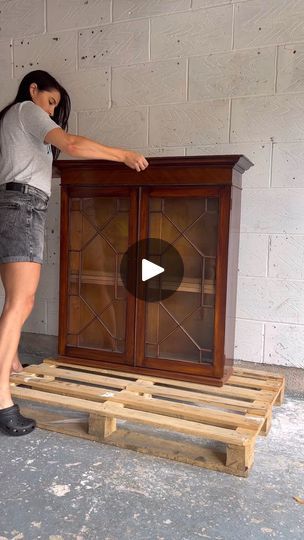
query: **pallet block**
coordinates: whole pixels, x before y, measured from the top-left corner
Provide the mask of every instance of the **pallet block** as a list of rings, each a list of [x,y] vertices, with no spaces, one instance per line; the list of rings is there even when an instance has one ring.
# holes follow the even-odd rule
[[[74,436],[95,440],[145,453],[240,476],[247,477],[253,464],[255,442],[258,435],[267,435],[271,426],[272,406],[283,403],[285,382],[282,376],[262,371],[237,368],[224,386],[217,387],[168,379],[145,376],[65,363],[50,358],[44,360],[42,364],[28,366],[20,373],[11,376],[12,397],[26,400],[27,405],[20,408],[23,413],[36,419],[38,427]],[[133,424],[155,428],[142,433],[133,428]],[[125,428],[117,424],[122,421],[132,424]],[[77,416],[69,416],[67,410],[77,411]],[[184,440],[172,440],[172,432],[173,438],[182,434]],[[48,409],[38,408],[41,404],[48,405]],[[203,441],[210,447],[204,448]]]

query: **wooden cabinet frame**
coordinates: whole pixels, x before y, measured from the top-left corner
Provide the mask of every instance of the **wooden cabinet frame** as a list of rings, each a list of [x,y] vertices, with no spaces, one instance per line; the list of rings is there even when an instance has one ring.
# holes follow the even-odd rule
[[[60,160],[54,163],[61,175],[61,222],[59,320],[59,343],[58,350],[61,360],[82,365],[98,366],[110,369],[217,385],[223,384],[232,372],[235,329],[238,252],[240,227],[241,174],[253,164],[241,154],[227,156],[199,156],[180,158],[149,158],[150,165],[146,170],[139,173],[120,164],[101,160]],[[69,285],[69,201],[74,198],[86,199],[98,197],[126,197],[130,200],[128,242],[129,246],[140,240],[148,237],[149,199],[170,197],[188,199],[204,197],[216,197],[219,201],[215,293],[214,332],[214,354],[212,363],[201,363],[165,358],[145,357],[145,302],[128,293],[127,300],[125,334],[125,351],[120,353],[87,347],[72,346],[67,343]],[[138,268],[133,265],[129,272],[139,285]]]

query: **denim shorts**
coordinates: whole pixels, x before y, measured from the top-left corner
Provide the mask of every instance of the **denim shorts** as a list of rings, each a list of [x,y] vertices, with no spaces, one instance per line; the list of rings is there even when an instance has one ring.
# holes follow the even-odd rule
[[[45,227],[49,197],[45,192],[32,186],[27,187],[28,192],[24,193],[18,191],[4,190],[2,185],[0,185],[0,264],[3,263],[23,261],[43,263]]]

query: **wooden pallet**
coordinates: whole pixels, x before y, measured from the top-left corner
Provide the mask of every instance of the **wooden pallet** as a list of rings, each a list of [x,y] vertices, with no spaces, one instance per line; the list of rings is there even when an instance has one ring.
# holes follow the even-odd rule
[[[224,386],[218,387],[126,373],[99,368],[92,368],[64,363],[50,358],[44,360],[42,364],[28,366],[19,374],[11,376],[12,397],[28,401],[21,409],[23,413],[36,419],[38,427],[45,429],[98,441],[223,472],[246,477],[253,465],[255,441],[258,435],[267,435],[271,425],[272,405],[283,403],[285,378],[268,372],[237,368]],[[138,423],[144,432],[137,431]],[[147,429],[142,426],[150,426],[157,429]],[[203,447],[201,439],[207,444],[207,448]],[[68,413],[66,409],[78,412]],[[124,426],[117,425],[123,421]]]

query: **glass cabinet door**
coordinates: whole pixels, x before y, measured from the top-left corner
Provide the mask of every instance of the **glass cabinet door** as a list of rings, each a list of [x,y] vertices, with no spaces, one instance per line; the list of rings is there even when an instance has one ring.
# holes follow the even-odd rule
[[[159,369],[172,361],[212,366],[214,356],[215,299],[216,279],[216,267],[218,247],[219,207],[219,194],[211,188],[210,193],[206,190],[195,196],[189,196],[189,188],[186,195],[180,191],[172,189],[162,196],[157,196],[157,189],[154,194],[152,189],[146,199],[148,220],[146,224],[148,237],[159,238],[174,246],[183,260],[184,272],[181,284],[172,295],[158,302],[146,302],[144,306],[145,313],[144,364],[152,367],[153,362],[146,359],[153,359]],[[166,268],[160,279],[160,285],[165,287]],[[159,263],[160,267],[163,255],[159,252]],[[180,370],[177,364],[176,371]]]
[[[128,294],[124,287],[119,273],[121,259],[129,244],[130,206],[130,196],[97,196],[88,197],[81,197],[73,196],[69,198],[68,294],[67,346],[122,354],[126,353],[127,306]]]
[[[219,264],[219,231],[221,227],[222,206],[220,188],[168,188],[123,188],[117,193],[110,189],[103,188],[95,192],[86,190],[85,197],[76,190],[68,196],[67,288],[65,345],[68,355],[99,361],[152,369],[194,374],[211,373],[214,367],[217,348],[215,326],[216,302],[222,269]],[[184,272],[182,280],[172,294],[156,301],[147,301],[132,294],[126,289],[120,273],[123,256],[136,240],[155,238],[165,241],[176,249],[183,262]],[[139,284],[141,279],[140,268],[141,253],[134,262],[128,262],[127,272]],[[166,266],[168,259],[162,253],[144,255],[161,266]],[[160,276],[160,286],[162,290],[168,289],[168,278],[165,270]]]

